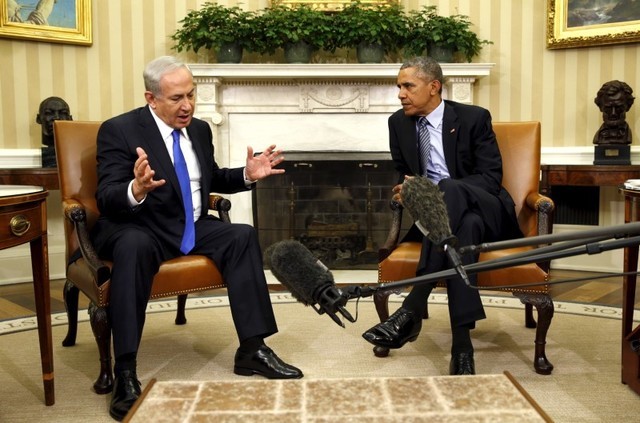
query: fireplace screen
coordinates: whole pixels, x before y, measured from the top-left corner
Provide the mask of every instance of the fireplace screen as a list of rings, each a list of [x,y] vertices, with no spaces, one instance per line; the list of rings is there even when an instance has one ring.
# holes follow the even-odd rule
[[[391,219],[389,204],[392,194],[391,189],[398,179],[393,164],[386,153],[353,153],[349,152],[321,153],[297,153],[287,152],[285,161],[280,167],[285,169],[285,174],[271,177],[259,182],[253,193],[254,224],[258,231],[260,243],[264,251],[271,244],[284,240],[291,239],[299,241],[331,269],[377,269],[377,251],[386,238]]]

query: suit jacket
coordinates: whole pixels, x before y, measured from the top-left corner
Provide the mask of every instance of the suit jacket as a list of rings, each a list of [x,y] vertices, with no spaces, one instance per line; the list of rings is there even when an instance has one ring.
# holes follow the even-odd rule
[[[491,117],[489,111],[481,107],[463,104],[445,100],[442,133],[442,139],[445,159],[451,178],[460,180],[478,187],[499,198],[511,221],[505,228],[510,228],[505,236],[510,238],[520,236],[515,211],[515,205],[510,195],[502,186],[502,159],[491,123]],[[396,167],[400,174],[399,183],[403,181],[404,175],[416,176],[420,174],[418,139],[416,124],[417,117],[406,116],[401,108],[388,119],[390,151]]]
[[[105,121],[100,127],[97,138],[98,186],[96,197],[100,216],[93,230],[94,240],[99,249],[110,235],[119,230],[125,230],[131,225],[142,228],[157,239],[169,257],[178,254],[184,228],[185,218],[180,187],[174,167],[162,137],[147,105]],[[201,169],[201,179],[202,211],[200,219],[213,217],[207,215],[208,196],[210,192],[225,193],[233,193],[250,189],[246,187],[242,168],[220,168],[215,161],[211,130],[206,122],[193,118],[191,124],[186,128]],[[155,180],[166,179],[166,184],[148,193],[144,201],[137,207],[131,208],[127,201],[127,189],[133,177],[134,164],[137,158],[136,147],[142,147],[148,155],[150,167],[155,171]]]

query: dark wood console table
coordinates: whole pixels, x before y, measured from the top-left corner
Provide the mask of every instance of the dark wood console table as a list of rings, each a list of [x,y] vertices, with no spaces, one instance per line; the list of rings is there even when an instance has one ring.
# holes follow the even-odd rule
[[[542,194],[550,196],[552,186],[617,186],[629,179],[640,179],[640,165],[543,165],[541,167],[541,178],[540,189]]]
[[[41,186],[48,190],[59,190],[59,184],[57,168],[44,168],[22,168],[0,169],[0,185],[24,185]]]

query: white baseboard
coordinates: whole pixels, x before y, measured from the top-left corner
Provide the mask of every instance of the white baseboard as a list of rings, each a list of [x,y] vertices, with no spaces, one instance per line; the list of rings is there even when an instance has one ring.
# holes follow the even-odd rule
[[[19,283],[33,283],[33,278],[31,268],[31,258],[28,244],[23,246],[15,247],[8,250],[3,250],[0,259],[0,285],[7,285]],[[49,245],[49,266],[50,280],[65,279],[65,259],[64,244],[53,249]]]

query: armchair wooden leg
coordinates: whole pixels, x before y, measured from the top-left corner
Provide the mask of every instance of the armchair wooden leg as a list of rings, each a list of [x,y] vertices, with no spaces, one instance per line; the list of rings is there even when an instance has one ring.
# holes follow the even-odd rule
[[[554,312],[554,305],[551,297],[547,294],[536,294],[514,293],[521,301],[525,306],[528,304],[535,306],[538,313],[538,322],[535,341],[534,366],[535,370],[538,374],[547,375],[551,374],[554,367],[547,358],[545,353],[546,341],[546,337]]]
[[[96,393],[101,394],[106,394],[112,391],[113,385],[112,363],[111,354],[111,328],[106,307],[99,307],[92,303],[89,307],[90,320],[93,333],[98,347],[100,358],[100,373],[93,386]]]
[[[393,291],[379,291],[374,294],[373,298],[375,307],[381,323],[387,320],[389,316],[388,299],[392,292]],[[373,351],[375,356],[383,358],[389,356],[389,348],[374,346]]]
[[[177,311],[175,320],[175,324],[178,325],[182,325],[186,324],[186,316],[185,311],[187,298],[188,294],[182,294],[177,296]]]
[[[374,294],[373,298],[374,304],[381,323],[388,319],[389,316],[388,299],[392,292],[390,291],[379,291]]]
[[[67,315],[68,325],[67,334],[65,338],[62,342],[63,346],[67,347],[75,345],[77,336],[78,316],[78,311],[79,289],[68,280],[65,283],[63,290],[63,295],[65,307]]]
[[[537,324],[535,319],[533,315],[533,308],[532,304],[525,304],[525,327],[530,328],[536,328]]]

